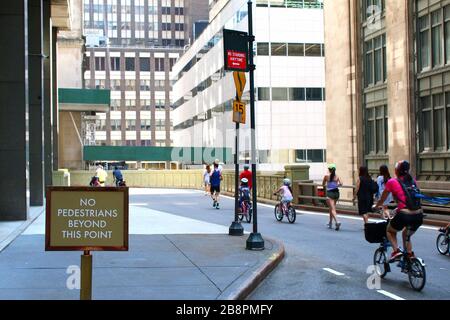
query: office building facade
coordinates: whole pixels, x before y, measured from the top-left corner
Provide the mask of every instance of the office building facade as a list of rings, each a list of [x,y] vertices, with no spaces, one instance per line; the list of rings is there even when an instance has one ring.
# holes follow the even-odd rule
[[[97,113],[95,138],[85,143],[89,144],[112,146],[169,146],[173,143],[171,112],[173,105],[171,89],[173,84],[170,80],[172,67],[192,41],[194,21],[207,18],[207,2],[196,0],[84,0],[84,34],[86,38],[86,48],[84,66],[84,87],[111,90],[111,107],[108,113]],[[161,164],[130,163],[129,167],[159,168]]]
[[[337,1],[325,0],[325,25],[326,70],[327,102],[329,108],[327,114],[327,128],[336,128],[327,132],[327,161],[336,162],[345,184],[355,184],[358,166],[368,165],[372,173],[376,173],[380,164],[389,164],[392,170],[396,161],[404,159],[409,160],[422,188],[437,189],[448,189],[450,181],[450,1],[422,0],[406,1],[358,0],[343,0]]]
[[[316,180],[323,174],[325,154],[325,90],[322,5],[320,1],[303,1],[258,1],[253,4],[253,19],[256,44],[254,48],[256,69],[255,73],[256,107],[256,140],[258,164],[260,170],[282,170],[285,164],[300,163],[307,163],[311,165],[311,177]],[[177,62],[173,69],[173,79],[175,83],[173,89],[174,108],[173,113],[175,146],[213,147],[223,147],[234,148],[235,125],[232,121],[232,102],[236,94],[232,72],[224,72],[223,41],[222,32],[223,28],[243,31],[247,31],[248,19],[247,2],[240,0],[230,1],[210,1],[209,24],[200,36]],[[241,126],[240,149],[240,161],[249,160],[250,156],[249,121]],[[247,82],[242,99],[249,105],[249,81],[247,73]],[[249,119],[249,106],[246,112]]]

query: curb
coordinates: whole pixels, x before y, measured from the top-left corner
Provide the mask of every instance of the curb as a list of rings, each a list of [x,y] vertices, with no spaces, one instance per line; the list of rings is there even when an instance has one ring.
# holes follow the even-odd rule
[[[272,238],[266,237],[264,241],[268,241],[272,243],[274,247],[278,247],[277,253],[275,252],[261,265],[256,268],[256,270],[249,270],[240,276],[235,282],[244,277],[249,276],[245,281],[236,285],[231,285],[231,288],[225,290],[222,294],[217,297],[217,300],[243,300],[247,298],[257,287],[278,265],[282,261],[285,256],[285,249],[283,244],[279,241]]]
[[[40,212],[40,213],[33,217],[25,221],[18,227],[5,238],[4,239],[0,241],[0,252],[1,252],[5,249],[18,237],[38,218],[45,212],[45,211],[44,207]]]

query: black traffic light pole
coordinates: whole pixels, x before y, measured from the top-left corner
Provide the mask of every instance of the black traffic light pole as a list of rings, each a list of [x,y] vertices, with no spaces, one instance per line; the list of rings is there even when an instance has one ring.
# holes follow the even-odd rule
[[[249,56],[249,63],[250,93],[250,97],[251,143],[252,175],[252,189],[253,211],[253,230],[246,242],[246,248],[250,250],[264,250],[264,241],[260,233],[258,233],[257,222],[257,192],[256,169],[256,151],[255,118],[255,105],[254,82],[254,73],[255,67],[253,59],[253,45],[254,41],[252,19],[252,2],[249,0],[247,4],[248,6],[248,22]]]
[[[234,220],[229,228],[229,235],[236,236],[242,236],[244,233],[244,229],[241,224],[239,220],[238,214],[239,206],[239,141],[238,137],[239,133],[239,122],[236,122],[236,126],[235,149],[235,213]]]

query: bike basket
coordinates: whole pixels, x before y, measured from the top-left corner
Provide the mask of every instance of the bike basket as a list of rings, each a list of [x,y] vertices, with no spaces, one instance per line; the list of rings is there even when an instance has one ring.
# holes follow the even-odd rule
[[[382,243],[386,235],[387,224],[386,220],[381,222],[373,223],[366,223],[364,228],[365,234],[365,239],[370,243]]]

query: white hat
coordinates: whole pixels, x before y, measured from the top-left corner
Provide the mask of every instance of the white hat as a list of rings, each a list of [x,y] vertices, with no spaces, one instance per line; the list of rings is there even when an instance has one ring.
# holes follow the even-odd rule
[[[214,163],[217,164],[219,164],[219,159],[215,159]]]

